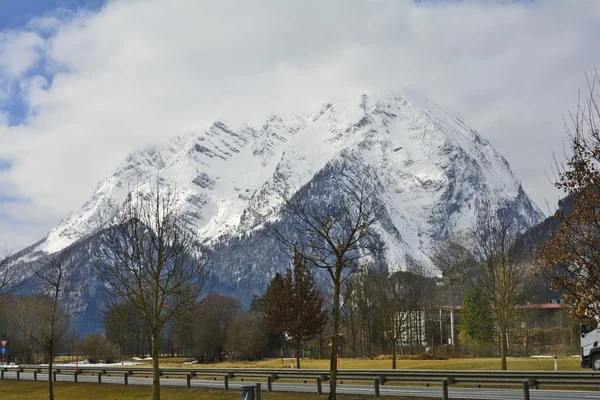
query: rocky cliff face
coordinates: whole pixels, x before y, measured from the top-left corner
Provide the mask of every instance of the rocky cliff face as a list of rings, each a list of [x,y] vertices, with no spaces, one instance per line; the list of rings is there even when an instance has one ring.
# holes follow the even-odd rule
[[[129,190],[148,191],[148,182],[156,179],[158,170],[162,182],[175,186],[179,194],[178,206],[212,257],[212,274],[217,290],[235,295],[247,303],[254,293],[262,292],[273,274],[286,268],[288,260],[276,242],[260,234],[264,222],[273,218],[285,227],[286,221],[279,217],[284,198],[302,193],[306,201],[322,201],[334,186],[329,184],[333,178],[344,179],[370,172],[376,178],[377,196],[385,204],[386,214],[380,224],[381,240],[386,244],[389,260],[400,268],[410,260],[430,266],[428,252],[432,243],[449,233],[472,228],[477,202],[487,201],[511,215],[516,225],[525,230],[539,222],[543,216],[526,194],[504,158],[479,134],[428,101],[413,100],[394,93],[381,95],[366,95],[346,101],[324,105],[311,116],[298,115],[287,119],[273,115],[261,127],[235,126],[217,121],[207,131],[174,139],[168,147],[135,153],[129,156],[112,175],[101,182],[89,201],[62,221],[42,240],[19,254],[21,260],[33,260],[41,254],[75,250],[79,258],[78,267],[94,276],[89,266],[91,250],[100,221],[109,204],[122,202]]]

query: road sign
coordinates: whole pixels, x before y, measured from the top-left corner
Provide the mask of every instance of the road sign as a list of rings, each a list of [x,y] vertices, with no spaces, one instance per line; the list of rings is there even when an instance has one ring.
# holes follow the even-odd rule
[[[4,346],[5,348],[8,342],[8,340],[1,340],[0,343],[4,349]]]
[[[4,347],[0,349],[0,354],[4,355],[5,353],[6,355],[6,351],[7,351],[5,347]]]

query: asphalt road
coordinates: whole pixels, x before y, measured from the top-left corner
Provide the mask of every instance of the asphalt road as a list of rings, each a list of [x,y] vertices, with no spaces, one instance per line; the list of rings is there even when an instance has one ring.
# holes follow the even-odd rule
[[[513,400],[524,398],[522,389],[458,388],[449,387],[449,399]],[[600,392],[594,391],[552,390],[540,390],[530,389],[530,398],[538,400],[600,400]],[[391,386],[380,386],[380,396],[393,396],[417,397],[442,398],[442,387]],[[316,384],[280,383],[273,382],[272,386],[274,391],[308,392],[316,393]],[[338,386],[338,393],[373,395],[373,387],[368,385],[349,385],[343,384]],[[223,382],[206,380],[192,379],[191,383],[192,387],[202,387],[223,389]],[[168,386],[186,386],[186,379],[171,379],[161,378],[161,385]],[[130,376],[127,383],[134,385],[152,385],[152,378],[142,378]],[[103,375],[101,383],[123,384],[125,379],[121,376],[109,376]],[[252,382],[229,381],[229,390],[241,390],[241,386],[256,384]],[[98,377],[87,375],[78,375],[78,382],[96,383]],[[57,380],[73,382],[73,376],[57,374]],[[33,373],[20,373],[20,380],[33,380]],[[10,371],[4,373],[6,379],[16,379],[16,372]],[[327,382],[323,382],[322,388],[324,393],[328,393],[329,389]],[[47,373],[38,375],[38,380],[47,380]],[[266,392],[266,383],[261,382],[262,390]]]

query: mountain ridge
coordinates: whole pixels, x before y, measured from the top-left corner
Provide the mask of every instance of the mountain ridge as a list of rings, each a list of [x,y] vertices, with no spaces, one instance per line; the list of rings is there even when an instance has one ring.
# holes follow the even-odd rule
[[[177,204],[187,223],[215,260],[214,278],[224,290],[236,293],[244,279],[251,282],[249,292],[240,295],[245,301],[265,287],[272,274],[286,267],[285,255],[275,242],[255,238],[266,222],[280,220],[284,200],[302,191],[308,201],[323,201],[327,198],[328,182],[362,175],[368,169],[377,179],[377,196],[385,204],[386,216],[380,223],[381,237],[387,248],[387,258],[400,266],[416,261],[428,267],[426,272],[433,273],[428,255],[431,244],[449,234],[472,229],[476,207],[482,200],[507,213],[522,232],[542,220],[543,214],[527,195],[505,159],[480,134],[427,100],[419,99],[415,102],[397,93],[364,94],[357,98],[325,104],[312,114],[294,114],[287,118],[272,113],[262,125],[253,127],[244,123],[234,124],[216,120],[206,131],[174,138],[167,146],[131,153],[112,174],[100,182],[89,200],[54,227],[44,239],[20,253],[20,260],[31,260],[43,254],[63,251],[83,242],[90,244],[110,207],[123,201],[130,190],[145,192],[149,189],[148,181],[160,182],[177,188],[178,196]],[[80,265],[92,262],[81,260]]]

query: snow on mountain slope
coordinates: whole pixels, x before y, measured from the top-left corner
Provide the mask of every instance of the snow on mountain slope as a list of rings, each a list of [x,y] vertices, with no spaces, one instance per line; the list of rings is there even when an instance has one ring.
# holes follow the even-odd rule
[[[344,165],[345,172],[361,173],[361,168],[368,168],[375,173],[382,189],[378,195],[385,203],[388,216],[383,233],[390,255],[401,262],[408,257],[428,263],[427,253],[431,243],[452,231],[469,229],[473,224],[475,205],[483,199],[491,200],[500,208],[508,209],[523,230],[542,220],[542,214],[523,191],[505,159],[496,152],[488,142],[462,122],[446,114],[431,102],[420,99],[413,101],[403,96],[391,93],[370,95],[326,105],[310,116],[295,116],[288,120],[273,114],[261,127],[231,126],[217,120],[206,132],[176,138],[166,148],[133,153],[118,168],[114,174],[100,183],[89,201],[62,221],[30,251],[57,252],[93,234],[98,227],[108,206],[122,201],[129,190],[147,190],[149,182],[159,174],[161,180],[177,188],[179,195],[178,204],[201,241],[209,245],[225,237],[239,236],[259,228],[267,218],[276,217],[284,197],[290,196],[313,181],[314,177],[328,165]]]

